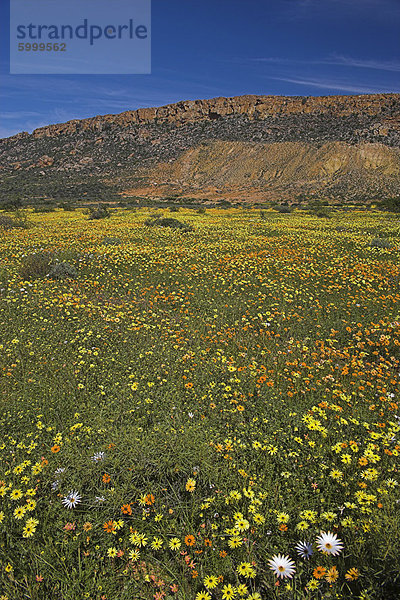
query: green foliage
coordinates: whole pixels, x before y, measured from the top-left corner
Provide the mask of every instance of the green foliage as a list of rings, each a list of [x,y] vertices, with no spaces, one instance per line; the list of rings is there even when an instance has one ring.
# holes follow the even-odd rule
[[[1,203],[1,208],[8,211],[15,211],[21,209],[23,205],[21,198],[16,197],[18,198],[14,198],[6,200],[2,200]]]
[[[23,280],[38,279],[48,278],[57,280],[68,279],[75,279],[77,276],[77,272],[74,266],[65,261],[61,261],[51,252],[45,251],[31,254],[23,258],[19,273]]]
[[[48,275],[54,255],[52,252],[38,252],[37,253],[31,254],[23,258],[19,273],[23,280],[36,279],[44,278]]]
[[[332,213],[329,209],[325,208],[320,208],[322,209],[312,209],[309,213],[320,218],[328,218],[326,219],[332,218]]]
[[[400,211],[400,197],[399,196],[395,197],[387,198],[380,203],[381,207],[389,211],[399,213]]]
[[[14,222],[18,225],[16,226],[22,228],[26,229],[31,228],[32,224],[29,220],[27,211],[22,209],[17,209],[14,213]]]
[[[273,209],[280,213],[285,214],[290,214],[292,211],[291,207],[289,205],[283,204],[278,204],[280,205],[275,205],[274,204]]]
[[[370,248],[386,249],[390,249],[394,246],[393,245],[389,239],[380,237],[379,237],[372,239],[369,244]]]
[[[105,206],[100,204],[96,207],[90,207],[89,212],[89,217],[88,215],[89,220],[96,220],[108,218],[111,217],[109,209]]]
[[[77,272],[74,266],[73,266],[67,262],[53,262],[50,266],[47,276],[50,279],[60,280],[67,279],[76,279],[77,275]]]
[[[28,219],[27,213],[23,210],[17,209],[13,215],[13,217],[8,216],[0,213],[0,228],[8,229],[17,228],[28,229],[31,225]]]
[[[0,227],[6,229],[10,229],[14,227],[18,227],[15,220],[9,216],[2,214],[0,216]]]

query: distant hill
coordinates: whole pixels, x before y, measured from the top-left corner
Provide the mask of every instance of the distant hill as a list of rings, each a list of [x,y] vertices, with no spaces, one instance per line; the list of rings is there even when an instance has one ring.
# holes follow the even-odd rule
[[[400,194],[400,94],[375,94],[374,95],[311,97],[247,96],[181,102],[157,108],[149,108],[52,125],[35,130],[32,134],[24,133],[0,140],[0,199],[15,195],[34,197],[90,196],[104,189],[117,190],[127,195],[157,198],[176,196],[249,201],[284,199],[293,200],[315,194],[330,198],[363,202]]]

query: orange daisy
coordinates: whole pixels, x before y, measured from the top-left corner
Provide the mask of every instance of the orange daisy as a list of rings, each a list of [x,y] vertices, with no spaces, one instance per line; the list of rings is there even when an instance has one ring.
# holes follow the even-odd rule
[[[115,530],[115,525],[113,520],[108,520],[110,521],[105,522],[103,526],[104,530],[108,533],[113,533]]]
[[[193,546],[195,543],[195,537],[192,535],[187,535],[185,538],[185,544],[188,546]]]
[[[322,567],[323,566],[319,566],[315,568],[313,572],[313,577],[316,579],[322,579],[326,574],[326,568]]]

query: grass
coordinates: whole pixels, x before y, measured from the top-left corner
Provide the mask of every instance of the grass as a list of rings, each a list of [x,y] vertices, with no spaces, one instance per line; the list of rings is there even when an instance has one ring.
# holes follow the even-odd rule
[[[399,360],[400,356],[399,222],[382,213],[337,213],[328,220],[297,212],[285,216],[265,210],[262,221],[254,211],[209,209],[204,216],[181,210],[179,215],[195,229],[190,233],[143,225],[153,213],[145,209],[113,212],[113,218],[90,222],[81,211],[28,214],[32,228],[4,230],[0,238],[0,434],[0,598],[11,600],[141,599],[218,600],[241,599],[324,600],[331,599],[396,600],[400,594]],[[21,278],[27,256],[49,252],[75,269],[75,279]],[[321,553],[316,542],[321,533],[333,532],[342,543],[335,554]],[[295,571],[292,577],[277,578],[269,561],[279,554],[287,557]],[[382,235],[394,242],[390,248],[371,247],[369,240]],[[301,542],[311,543],[313,555],[305,560],[295,547]]]

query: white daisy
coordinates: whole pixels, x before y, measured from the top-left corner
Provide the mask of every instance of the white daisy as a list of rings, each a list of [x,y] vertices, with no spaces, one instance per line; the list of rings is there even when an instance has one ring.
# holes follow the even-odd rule
[[[68,495],[63,498],[62,503],[66,507],[70,509],[75,508],[81,501],[81,497],[78,492],[79,491],[70,491]]]
[[[100,462],[104,460],[106,455],[105,456],[105,452],[97,452],[92,456],[91,460],[95,462]]]
[[[319,550],[327,554],[336,555],[340,553],[343,548],[343,544],[342,544],[340,539],[338,539],[336,535],[330,532],[326,533],[325,532],[321,532],[320,536],[317,537],[316,542]]]
[[[312,545],[311,544],[304,541],[303,542],[299,542],[296,546],[297,553],[299,554],[301,558],[306,559],[308,559],[313,553]]]
[[[268,560],[271,570],[273,570],[275,574],[278,578],[283,578],[287,577],[290,578],[294,575],[295,569],[294,563],[289,557],[278,554],[272,557],[274,558]]]

